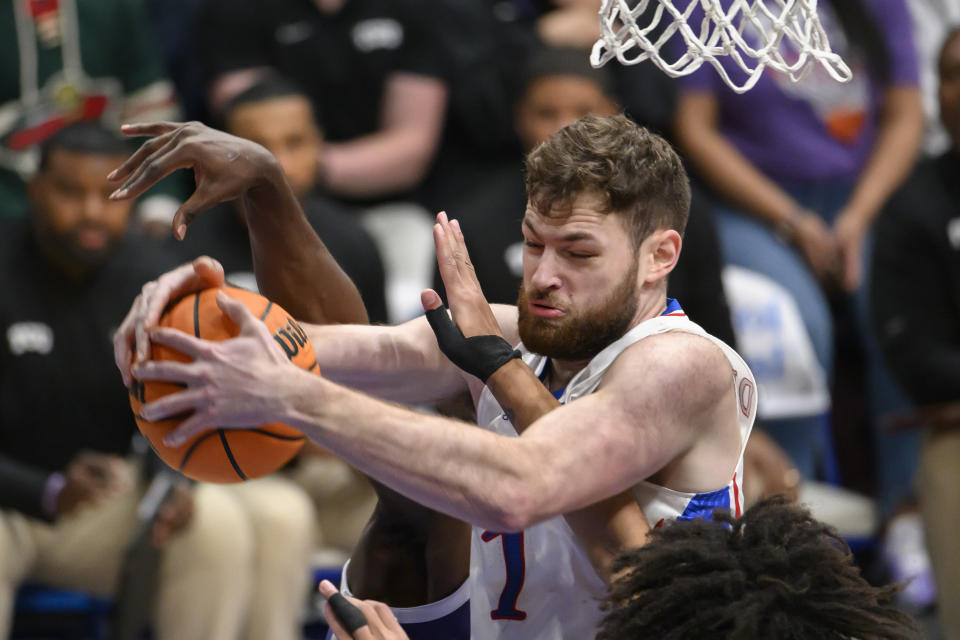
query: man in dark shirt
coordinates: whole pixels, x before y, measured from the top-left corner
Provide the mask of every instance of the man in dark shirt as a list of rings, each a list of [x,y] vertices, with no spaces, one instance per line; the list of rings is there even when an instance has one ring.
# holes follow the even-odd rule
[[[29,186],[30,216],[0,226],[0,443],[0,637],[6,637],[16,585],[28,581],[110,595],[116,592],[126,549],[133,534],[140,491],[134,468],[125,458],[135,430],[127,394],[115,372],[110,346],[112,335],[144,281],[175,264],[176,259],[151,242],[127,234],[130,204],[107,199],[113,188],[105,176],[125,158],[129,147],[96,125],[85,123],[66,128],[45,143],[39,172]],[[255,505],[257,491],[297,514],[287,490],[254,486],[235,489],[199,484],[195,490],[179,489],[162,510],[152,533],[153,544],[162,548],[157,597],[153,604],[155,636],[162,639],[235,640],[243,627],[279,630],[267,637],[294,637],[299,609],[264,610],[256,596],[262,583],[270,590],[291,592],[305,583],[303,565],[270,571],[286,578],[267,578],[263,568],[254,575],[262,545],[257,545],[257,523],[268,518],[272,545],[294,549],[292,563],[307,555],[296,552],[311,541],[309,501],[301,500],[306,516],[275,517]]]
[[[256,0],[240,3],[229,0],[215,0],[209,4],[205,58],[210,66],[209,96],[214,112],[220,112],[231,98],[255,82],[256,77],[271,67],[294,80],[307,92],[323,119],[329,144],[322,157],[323,182],[335,195],[360,200],[390,200],[416,186],[428,172],[441,135],[447,92],[441,76],[441,59],[431,27],[431,3],[418,0]]]
[[[952,147],[941,157],[923,160],[889,203],[883,216],[877,221],[871,290],[872,313],[878,336],[891,371],[919,407],[918,422],[927,422],[928,429],[921,453],[918,488],[927,539],[940,602],[940,615],[945,637],[960,637],[960,610],[953,605],[960,596],[960,551],[956,535],[960,526],[960,382],[960,29],[949,34],[939,60],[941,118],[951,137]]]
[[[204,58],[210,66],[209,95],[213,112],[219,116],[228,101],[272,68],[293,80],[306,92],[323,119],[327,143],[318,159],[320,183],[328,194],[359,208],[360,218],[383,255],[387,282],[387,298],[391,321],[400,322],[423,311],[409,301],[430,284],[433,259],[430,214],[419,201],[416,190],[432,166],[442,136],[448,89],[442,71],[444,56],[432,31],[436,22],[431,3],[425,0],[249,0],[240,4],[231,0],[212,0],[206,16]]]

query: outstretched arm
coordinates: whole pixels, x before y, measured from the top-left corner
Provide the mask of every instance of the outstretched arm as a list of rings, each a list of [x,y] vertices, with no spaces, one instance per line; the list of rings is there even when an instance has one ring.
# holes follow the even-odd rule
[[[357,289],[336,263],[307,221],[276,159],[262,146],[195,123],[162,123],[125,125],[122,130],[126,135],[151,137],[135,153],[109,176],[112,181],[124,181],[110,197],[114,199],[135,198],[162,178],[179,169],[193,170],[198,188],[176,213],[173,224],[176,237],[183,238],[192,219],[217,203],[234,199],[241,200],[250,229],[255,267],[261,290],[296,316],[320,323],[366,322],[366,313]],[[207,258],[179,268],[146,285],[114,338],[115,357],[126,384],[130,383],[129,369],[134,341],[139,360],[145,359],[148,352],[147,330],[156,324],[168,302],[193,291],[223,285],[223,269],[216,261]]]
[[[717,416],[717,409],[730,395],[730,366],[712,344],[698,337],[666,334],[637,342],[620,357],[608,375],[610,384],[583,398],[549,412],[531,425],[519,438],[508,438],[442,418],[417,416],[400,407],[378,402],[326,381],[299,376],[285,401],[285,420],[380,481],[423,504],[477,525],[499,531],[517,531],[551,517],[580,509],[620,493],[648,477],[689,448],[697,433],[710,428],[709,422]]]
[[[517,438],[508,438],[446,418],[420,414],[308,374],[288,362],[266,328],[246,307],[221,293],[218,304],[242,330],[239,337],[215,344],[169,328],[155,328],[151,339],[191,356],[193,362],[150,361],[134,366],[137,378],[182,383],[186,389],[143,406],[140,413],[150,421],[194,411],[164,442],[176,447],[196,434],[216,427],[251,428],[275,420],[292,425],[366,474],[423,505],[486,528],[504,532],[517,531],[554,516],[576,510],[623,492],[690,449],[700,432],[715,433],[715,425],[733,418],[730,365],[711,342],[697,336],[670,333],[649,337],[629,347],[610,368],[604,384],[595,392],[544,415]]]
[[[178,446],[196,434],[216,427],[251,428],[276,419],[291,425],[365,473],[421,504],[480,526],[500,531],[517,531],[554,516],[575,511],[625,491],[686,452],[704,434],[715,434],[735,418],[729,362],[713,344],[698,336],[674,333],[651,336],[631,346],[615,361],[598,391],[542,416],[518,438],[507,438],[445,418],[427,416],[381,401],[301,371],[288,362],[266,328],[246,307],[221,293],[217,303],[243,331],[236,339],[214,344],[166,327],[152,330],[152,339],[192,357],[191,363],[149,361],[135,365],[138,379],[178,382],[187,388],[143,406],[140,413],[150,421],[194,411],[165,441],[168,446]],[[703,478],[702,485],[715,486],[718,475]]]
[[[152,137],[109,177],[113,180],[125,180],[112,198],[134,198],[162,178],[178,169],[187,168],[194,172],[198,188],[177,212],[173,223],[175,236],[183,238],[190,223],[195,217],[219,202],[236,199],[241,202],[250,232],[255,269],[261,291],[297,317],[314,322],[365,323],[367,318],[359,293],[330,254],[307,220],[277,160],[263,146],[195,123],[164,123],[126,125],[121,129],[125,135]]]

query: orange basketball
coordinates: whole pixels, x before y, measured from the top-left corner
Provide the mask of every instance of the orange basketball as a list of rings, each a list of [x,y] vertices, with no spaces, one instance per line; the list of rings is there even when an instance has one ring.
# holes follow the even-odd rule
[[[140,406],[183,388],[175,383],[135,380],[130,390],[131,404],[139,428],[162,460],[188,477],[207,482],[230,483],[263,476],[280,468],[297,454],[306,440],[302,433],[283,423],[265,424],[255,429],[216,429],[205,432],[177,447],[166,447],[161,439],[180,424],[187,416],[155,422],[148,421],[140,417]],[[292,362],[303,369],[320,374],[315,353],[305,333],[292,317],[280,307],[262,296],[243,289],[223,287],[225,294],[244,303],[251,312],[262,320]],[[160,326],[172,327],[204,339],[219,341],[235,337],[241,330],[218,307],[215,300],[218,289],[211,288],[185,297],[172,304],[160,319]],[[150,359],[189,362],[190,357],[163,345],[153,344]]]

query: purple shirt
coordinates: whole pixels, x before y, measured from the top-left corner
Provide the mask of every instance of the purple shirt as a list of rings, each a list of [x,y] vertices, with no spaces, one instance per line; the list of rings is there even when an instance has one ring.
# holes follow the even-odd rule
[[[681,93],[712,93],[718,100],[720,130],[735,147],[760,170],[775,180],[787,181],[853,180],[864,167],[875,139],[877,123],[884,90],[890,86],[919,86],[917,59],[912,39],[910,17],[902,0],[861,0],[874,19],[886,43],[890,60],[889,78],[886,86],[880,86],[869,77],[865,59],[852,53],[828,0],[819,0],[818,11],[833,51],[841,55],[853,72],[853,79],[846,83],[835,82],[817,62],[799,83],[795,84],[785,75],[767,68],[753,89],[740,96],[726,86],[714,68],[708,63],[683,80]],[[746,76],[734,63],[724,58],[723,65],[734,81],[742,81]],[[695,12],[692,23],[698,24],[703,12]]]

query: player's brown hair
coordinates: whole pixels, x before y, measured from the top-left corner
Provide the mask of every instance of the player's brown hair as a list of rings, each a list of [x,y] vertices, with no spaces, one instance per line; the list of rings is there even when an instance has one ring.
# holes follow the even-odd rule
[[[922,637],[913,620],[890,604],[898,586],[873,587],[861,575],[846,544],[832,528],[814,519],[808,510],[777,496],[758,503],[737,520],[726,511],[715,511],[714,521],[677,521],[652,532],[650,541],[643,547],[625,552],[614,561],[614,573],[622,574],[611,587],[603,606],[606,613],[596,640],[634,638],[729,640],[768,638],[805,640],[862,638],[911,639]]]
[[[623,215],[636,249],[651,232],[660,229],[674,229],[683,234],[689,214],[690,190],[687,174],[678,155],[664,139],[639,126],[623,115],[604,117],[590,115],[563,128],[531,151],[526,158],[526,189],[531,204],[539,215],[561,217],[579,195],[590,192],[599,195],[607,202],[605,212]]]

